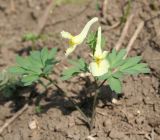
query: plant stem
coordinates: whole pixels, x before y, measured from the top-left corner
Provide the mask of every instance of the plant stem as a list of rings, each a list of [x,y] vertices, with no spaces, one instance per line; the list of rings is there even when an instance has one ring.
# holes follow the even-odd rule
[[[66,94],[67,93],[54,82],[56,81],[53,81],[50,77],[44,76],[44,78],[51,82],[61,93],[63,93],[64,96],[68,98],[68,99],[75,107],[80,113],[88,124],[90,128],[90,120],[89,119],[85,114],[80,108],[74,100]]]
[[[97,80],[96,83],[96,88],[97,86],[96,91],[94,97],[92,111],[91,121],[90,124],[90,132],[93,128],[95,119],[96,111],[96,106],[98,94],[99,88],[97,84]]]
[[[47,85],[44,84],[43,81],[39,80],[39,82],[45,89],[46,91],[47,89]]]
[[[96,112],[96,105],[98,96],[99,90],[103,85],[106,81],[105,79],[98,87],[97,80],[95,80],[96,86],[96,92],[95,93],[93,102],[92,113],[90,125],[90,131],[93,129],[94,125],[95,118]]]
[[[90,122],[88,118],[80,108],[72,98],[67,95],[65,91],[61,89],[58,85],[54,83],[54,84],[58,90],[60,90],[63,94],[64,96],[68,98],[68,99],[75,107],[81,114],[87,122],[90,127]]]
[[[32,41],[32,45],[31,48],[33,52],[35,49],[35,41]]]
[[[98,87],[97,80],[95,80],[96,82],[96,92],[94,96],[92,111],[91,121],[90,119],[89,119],[77,104],[72,98],[68,96],[64,90],[55,83],[55,81],[53,81],[50,77],[46,76],[42,76],[49,81],[51,83],[62,93],[63,93],[63,97],[64,95],[67,99],[68,97],[68,99],[80,113],[83,117],[89,126],[90,131],[93,129],[94,123],[96,112],[96,106],[98,95],[99,90],[103,85],[106,81],[105,79]]]

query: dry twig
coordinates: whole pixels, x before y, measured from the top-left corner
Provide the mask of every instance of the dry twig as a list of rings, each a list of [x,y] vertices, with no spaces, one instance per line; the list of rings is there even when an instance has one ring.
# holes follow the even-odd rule
[[[121,24],[120,20],[119,22],[117,22],[111,26],[107,28],[106,27],[103,31],[105,32],[116,28],[120,26]]]
[[[129,16],[126,23],[124,27],[121,35],[116,45],[115,44],[115,49],[118,51],[120,48],[126,36],[130,25],[134,16],[133,14]]]
[[[24,107],[15,114],[14,113],[13,117],[6,121],[4,125],[0,128],[0,133],[1,135],[4,130],[6,128],[17,118],[26,110],[28,109],[28,105],[27,103]]]
[[[108,0],[104,0],[102,7],[102,15],[103,17],[105,21],[107,17],[106,10],[107,12]]]
[[[27,0],[27,3],[30,8],[34,6],[33,5],[32,0]]]
[[[72,16],[70,16],[66,18],[62,19],[58,21],[56,21],[53,23],[46,25],[47,26],[51,26],[59,24],[65,22],[72,20],[78,17],[84,13],[89,7],[92,1],[90,0],[88,2],[84,7],[84,8]],[[78,15],[78,16],[77,17],[77,15]]]
[[[12,12],[16,12],[15,4],[14,0],[10,0],[10,8]]]
[[[132,47],[140,32],[143,28],[144,27],[144,23],[142,20],[141,24],[140,22],[137,28],[129,42],[126,48],[127,51],[125,56],[124,59],[127,57]]]
[[[50,13],[50,12],[52,9],[54,4],[54,0],[52,0],[48,6],[47,7],[44,13],[44,14],[40,19],[38,23],[38,27],[36,31],[36,34],[39,35],[42,31],[43,30],[45,25],[46,25],[46,22]]]

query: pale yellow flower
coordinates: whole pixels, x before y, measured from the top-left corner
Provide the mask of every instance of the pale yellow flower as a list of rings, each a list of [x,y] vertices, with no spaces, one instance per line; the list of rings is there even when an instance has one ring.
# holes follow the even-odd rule
[[[98,19],[99,18],[95,17],[89,21],[85,26],[79,35],[74,36],[67,32],[63,31],[61,33],[62,37],[68,39],[69,39],[69,46],[66,51],[65,55],[67,56],[75,50],[76,46],[82,43],[86,37],[90,28],[92,24],[98,21]]]
[[[94,61],[89,64],[89,69],[93,76],[101,76],[106,73],[108,72],[109,67],[109,63],[107,59],[106,58],[106,57],[108,53],[107,51],[102,52],[101,43],[101,27],[99,27],[98,30],[97,42],[96,46],[95,51],[92,57],[93,57]]]

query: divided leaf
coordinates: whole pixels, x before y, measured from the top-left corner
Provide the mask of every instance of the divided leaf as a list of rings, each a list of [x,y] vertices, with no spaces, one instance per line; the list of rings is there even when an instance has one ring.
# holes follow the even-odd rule
[[[125,64],[123,64],[120,68],[120,70],[122,70],[132,67],[137,64],[142,60],[142,57],[140,56],[134,56],[136,57],[131,57],[126,59]]]
[[[9,72],[14,73],[21,74],[25,74],[26,72],[27,71],[23,68],[18,66],[14,66],[9,68]]]
[[[35,82],[39,79],[39,75],[25,75],[27,76],[23,76],[22,81],[24,83],[24,87],[25,86],[31,85],[34,81]]]
[[[88,71],[87,65],[83,59],[82,58],[75,60],[69,60],[69,62],[74,66],[63,71],[61,79],[63,80],[67,80],[72,77],[80,73],[80,72],[84,72]]]
[[[121,49],[121,50],[117,52],[114,48],[111,53],[109,53],[106,59],[109,61],[110,65],[109,72],[99,77],[98,76],[98,80],[107,80],[109,85],[111,88],[113,90],[118,93],[122,92],[121,91],[121,82],[120,80],[124,75],[129,74],[136,75],[142,73],[149,73],[150,71],[147,64],[139,62],[142,60],[142,57],[139,56],[131,57],[124,59],[125,53],[126,55],[126,51],[125,49]]]
[[[118,52],[116,52],[115,48],[114,50],[113,48],[112,53],[109,54],[108,57],[110,64],[110,68],[115,68],[123,64],[124,62],[125,64],[125,60],[123,59],[124,55],[125,57],[126,51],[125,49],[122,49]]]
[[[12,67],[8,70],[10,70],[10,72],[15,73],[22,75],[22,81],[24,84],[25,85],[29,85],[36,81],[43,75],[49,74],[52,70],[55,63],[56,65],[57,61],[55,59],[56,49],[54,48],[50,51],[49,52],[47,48],[44,48],[40,51],[32,51],[29,56],[28,56],[24,58],[20,56],[17,56],[16,58],[17,66]]]
[[[43,48],[41,51],[41,59],[44,66],[45,66],[45,63],[48,58],[48,49],[47,48]]]
[[[57,52],[57,48],[52,48],[49,53],[48,55],[48,59],[54,59]]]

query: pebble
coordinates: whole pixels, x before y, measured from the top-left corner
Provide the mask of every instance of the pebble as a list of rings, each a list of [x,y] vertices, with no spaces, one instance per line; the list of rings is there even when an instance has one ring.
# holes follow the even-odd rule
[[[33,130],[37,128],[37,121],[33,120],[34,121],[29,122],[29,127],[32,131]]]
[[[124,133],[121,132],[114,129],[112,129],[109,135],[110,138],[117,139],[123,139],[125,137]]]

